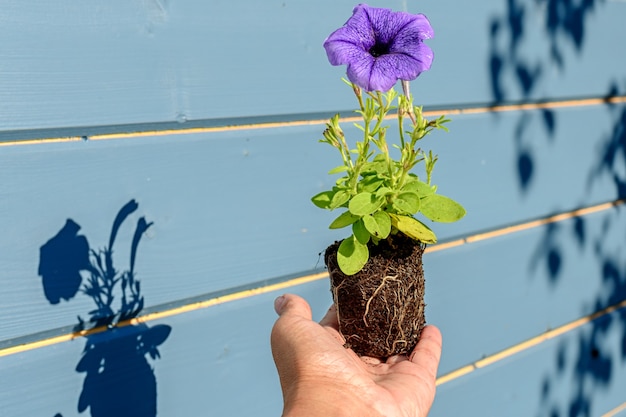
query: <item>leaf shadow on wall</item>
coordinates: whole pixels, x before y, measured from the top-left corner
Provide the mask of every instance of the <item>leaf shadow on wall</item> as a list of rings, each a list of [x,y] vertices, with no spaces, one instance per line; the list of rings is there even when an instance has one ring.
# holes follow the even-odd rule
[[[488,66],[493,106],[519,101],[523,103],[537,101],[541,83],[555,68],[563,72],[567,65],[565,57],[567,51],[573,48],[579,54],[583,49],[586,31],[586,23],[591,15],[604,0],[537,0],[533,1],[513,0],[506,0],[506,10],[503,14],[494,16],[491,20],[489,28],[489,38],[490,52]],[[553,140],[557,125],[556,113],[547,107],[528,112],[523,112],[518,121],[515,133],[516,157],[515,162],[520,190],[526,194],[532,185],[536,171],[536,146],[533,135],[525,135],[531,117],[536,117],[537,111],[550,140]],[[533,54],[539,53],[538,57],[529,57],[528,48],[525,49],[525,38],[532,31],[536,31],[537,14],[543,13],[544,32],[547,43],[546,52],[544,56],[533,48]]]
[[[626,361],[626,308],[622,307],[610,313],[604,313],[596,317],[584,326],[563,336],[557,350],[553,368],[545,371],[540,393],[539,416],[554,417],[585,417],[607,412],[612,407],[620,404],[614,403],[610,406],[597,404],[598,399],[606,396],[617,387],[616,372]],[[590,295],[584,303],[584,313],[601,312],[626,300],[626,263],[622,255],[626,246],[626,230],[623,222],[618,222],[619,212],[612,211],[600,214],[596,220],[600,220],[600,228],[589,226],[588,222],[582,219],[578,220],[588,237],[582,250],[593,253],[595,271],[590,278],[598,277],[599,289]],[[549,238],[555,242],[561,239],[568,239],[567,235],[557,233]],[[613,233],[612,239],[606,237]]]
[[[558,347],[554,369],[545,373],[541,389],[540,416],[559,417],[586,417],[609,411],[610,407],[598,405],[598,399],[615,389],[617,372],[626,362],[626,307],[621,307],[610,313],[603,314],[567,337]],[[595,214],[593,218],[577,217],[570,222],[570,230],[565,226],[547,228],[541,245],[544,249],[552,248],[563,264],[565,259],[573,259],[586,254],[592,258],[592,272],[588,279],[598,280],[598,289],[587,297],[581,313],[589,315],[620,305],[626,300],[626,262],[623,256],[626,246],[626,224],[624,220],[626,207],[617,203],[614,208]],[[614,122],[598,141],[599,145],[594,168],[589,172],[587,189],[591,190],[595,182],[613,183],[616,202],[626,197],[626,104],[617,105],[606,102],[607,109]],[[548,275],[553,284],[567,278],[556,271]],[[572,248],[566,244],[573,236],[576,240],[578,253],[566,253]],[[614,82],[610,87],[607,98],[621,93]],[[537,250],[545,256],[540,259],[550,264],[547,250]],[[564,397],[563,386],[569,386],[569,392]]]
[[[40,260],[38,272],[41,277],[45,296],[51,304],[58,304],[62,299],[68,301],[78,293],[82,280],[81,271],[91,269],[91,264],[89,258],[89,245],[86,238],[77,234],[81,227],[74,220],[68,219],[62,229],[40,249]]]
[[[565,71],[567,66],[579,64],[568,59],[572,51],[579,55],[584,49],[593,14],[609,2],[605,0],[504,0],[504,12],[493,17],[488,28],[490,55],[487,65],[490,75],[493,105],[540,102],[543,98],[539,87],[548,82],[549,75],[556,70]],[[577,329],[559,337],[553,364],[546,370],[539,388],[540,398],[536,415],[542,417],[577,417],[601,415],[620,402],[607,406],[606,397],[617,388],[617,370],[626,365],[626,308],[622,307],[608,314],[604,314]],[[626,248],[625,205],[593,215],[547,225],[530,262],[530,275],[541,270],[552,290],[567,284],[568,274],[573,273],[584,277],[598,287],[597,291],[586,295],[580,306],[580,314],[587,316],[623,302],[626,298],[626,262],[623,255]],[[606,109],[614,123],[608,127],[598,125],[599,136],[585,139],[599,142],[598,152],[594,155],[581,155],[581,158],[595,158],[595,167],[590,170],[588,183],[578,183],[582,196],[589,195],[594,187],[613,183],[615,187],[615,201],[626,198],[626,105],[611,104],[608,99],[624,94],[615,81],[608,81]],[[559,124],[558,113],[546,108],[519,112],[517,127],[512,135],[515,145],[514,161],[521,193],[528,196],[539,172],[537,155],[545,146],[527,128],[537,118],[546,131],[548,144],[554,141]],[[541,36],[545,43],[530,44],[531,31],[537,31],[537,21],[543,22]],[[583,256],[586,262],[584,272],[571,267]],[[529,54],[529,45],[536,48]],[[596,25],[595,30],[606,30]]]
[[[600,153],[596,166],[589,176],[588,184],[588,189],[592,188],[593,182],[605,175],[610,177],[615,186],[616,195],[618,199],[626,199],[626,105],[622,104],[614,104],[608,101],[610,97],[621,95],[620,89],[618,83],[614,82],[610,87],[607,95],[607,108],[613,120],[613,127],[609,133],[602,142]]]
[[[68,219],[62,229],[57,234],[41,247],[39,269],[46,297],[51,304],[57,304],[62,300],[68,301],[80,292],[90,297],[95,302],[95,308],[87,313],[87,319],[80,317],[75,330],[94,330],[87,332],[85,347],[76,368],[77,372],[85,374],[82,391],[78,400],[77,410],[81,413],[89,409],[92,417],[155,417],[157,413],[157,386],[155,374],[148,357],[153,361],[160,357],[158,348],[169,336],[172,327],[164,324],[149,326],[144,323],[132,324],[128,321],[140,315],[144,305],[140,282],[136,277],[135,264],[138,246],[143,235],[151,226],[143,216],[137,220],[131,244],[128,269],[122,271],[115,268],[113,250],[117,235],[127,218],[138,209],[137,201],[131,200],[119,210],[113,223],[108,246],[98,250],[91,249],[85,237],[78,234],[80,227],[74,220]]]

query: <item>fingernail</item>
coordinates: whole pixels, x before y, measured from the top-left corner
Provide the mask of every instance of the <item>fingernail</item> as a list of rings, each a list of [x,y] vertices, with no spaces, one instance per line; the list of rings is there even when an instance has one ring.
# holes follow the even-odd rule
[[[274,302],[274,306],[276,313],[280,315],[282,311],[282,309],[285,303],[286,299],[284,295],[280,295],[282,296],[277,297]]]

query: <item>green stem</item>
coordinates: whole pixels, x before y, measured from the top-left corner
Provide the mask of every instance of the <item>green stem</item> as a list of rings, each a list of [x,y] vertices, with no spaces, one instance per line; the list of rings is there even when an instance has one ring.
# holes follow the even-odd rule
[[[355,94],[357,98],[359,103],[359,107],[362,113],[365,110],[363,102],[361,88],[354,84],[352,84],[352,87]]]
[[[344,164],[350,169],[353,169],[354,165],[352,159],[350,155],[350,150],[345,140],[345,136],[343,135],[339,135],[339,139],[341,146],[341,151],[342,159],[344,160]]]
[[[400,142],[400,146],[402,150],[405,148],[405,142],[403,126],[404,122],[404,110],[403,108],[404,104],[404,100],[401,95],[398,102],[399,103],[398,108],[397,114],[398,122],[399,134]]]

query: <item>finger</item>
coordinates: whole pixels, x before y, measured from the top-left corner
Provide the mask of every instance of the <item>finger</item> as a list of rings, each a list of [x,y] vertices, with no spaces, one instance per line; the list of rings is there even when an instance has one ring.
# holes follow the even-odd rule
[[[368,356],[361,356],[360,358],[362,362],[363,362],[367,365],[374,366],[380,365],[382,362],[383,361],[379,358],[372,357]]]
[[[271,348],[275,358],[280,357],[286,357],[294,351],[294,345],[297,341],[297,333],[303,331],[302,323],[312,322],[312,315],[310,307],[304,299],[298,296],[291,294],[285,294],[275,299],[274,303],[274,307],[279,317],[274,324],[270,338]]]
[[[275,310],[280,317],[289,316],[297,316],[308,320],[312,320],[312,311],[307,301],[297,295],[291,294],[286,294],[277,298],[274,303]]]
[[[339,325],[337,313],[336,306],[333,304],[329,309],[326,314],[322,319],[319,324],[323,326],[327,326],[336,329],[338,329]]]
[[[442,337],[439,329],[432,325],[428,325],[423,329],[420,340],[410,356],[410,360],[426,371],[432,378],[436,378],[437,370],[441,356],[442,346]]]
[[[344,336],[340,333],[339,328],[339,322],[336,307],[334,303],[329,309],[324,317],[320,322],[320,326],[325,327],[328,332],[342,345],[346,344]]]
[[[409,358],[405,355],[395,355],[390,357],[389,357],[386,362],[386,363],[391,365],[395,364],[409,360]]]

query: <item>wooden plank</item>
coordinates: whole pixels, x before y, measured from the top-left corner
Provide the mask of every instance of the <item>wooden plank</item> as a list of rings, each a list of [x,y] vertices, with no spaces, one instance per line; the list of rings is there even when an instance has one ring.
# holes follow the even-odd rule
[[[326,230],[334,215],[312,207],[309,197],[333,184],[324,172],[336,165],[336,154],[316,142],[324,126],[318,123],[296,124],[355,107],[352,96],[339,80],[345,69],[328,66],[321,42],[347,18],[354,3],[323,0],[315,2],[220,2],[151,0],[95,3],[5,1],[0,19],[0,232],[0,348],[48,339],[48,346],[0,356],[0,415],[23,416],[134,415],[201,415],[278,415],[282,405],[267,338],[275,318],[271,300],[281,292],[297,292],[309,300],[318,320],[331,302],[327,280],[310,275],[323,269],[318,253],[345,233]],[[626,106],[568,100],[624,94],[623,71],[626,58],[608,46],[626,35],[624,2],[552,2],[487,0],[480,3],[441,1],[422,5],[396,0],[370,4],[427,13],[435,28],[435,66],[412,85],[414,93],[425,106],[479,111],[454,117],[450,133],[430,142],[441,157],[434,180],[442,193],[460,199],[470,214],[460,223],[435,228],[443,242],[471,242],[426,254],[428,320],[442,328],[445,346],[439,375],[446,377],[431,415],[507,416],[618,415],[623,408],[626,318],[623,307],[596,319],[594,313],[626,301],[626,205],[626,154],[622,143]],[[76,292],[86,281],[86,248],[97,252],[109,246],[117,273],[127,272],[126,308],[122,306],[119,282],[113,300]],[[165,313],[146,322],[59,343],[46,338],[69,333],[80,320],[142,308]],[[489,103],[532,102],[550,100],[552,106],[486,114]],[[205,308],[193,303],[238,291],[242,298]],[[310,282],[278,291],[267,284],[309,275]],[[94,140],[98,133],[156,130],[154,134]],[[109,241],[116,214],[127,213],[112,246]],[[33,143],[24,140],[85,135],[85,139]],[[135,251],[133,237],[136,228],[147,228]],[[577,218],[579,207],[603,208]],[[345,123],[347,134],[359,136],[357,130]],[[194,133],[165,130],[199,128]],[[51,286],[62,274],[63,286]],[[134,288],[129,273],[142,284]],[[261,286],[262,292],[244,290]]]
[[[156,403],[159,415],[246,415],[279,415],[281,407],[280,390],[269,347],[269,333],[276,316],[273,310],[273,298],[279,294],[268,294],[234,303],[197,311],[149,324],[151,330],[167,325],[171,332],[155,348],[159,351],[160,359],[129,353],[124,348],[130,346],[135,347],[139,335],[143,336],[145,345],[150,346],[150,329],[120,329],[92,338],[98,348],[92,350],[96,364],[102,362],[101,374],[105,377],[99,381],[95,371],[89,375],[94,379],[86,380],[86,373],[75,370],[83,357],[82,352],[89,340],[82,338],[66,343],[20,354],[0,358],[0,367],[6,376],[0,380],[0,401],[3,405],[3,412],[13,416],[52,415],[59,413],[64,417],[83,415],[77,412],[80,395],[84,393],[90,404],[95,404],[96,411],[108,411],[120,416],[154,415],[144,409],[134,408],[141,404],[148,405]],[[296,291],[310,299],[310,292],[320,286],[316,283]],[[112,398],[125,406],[123,410],[116,409]],[[109,405],[98,405],[97,398],[105,398]],[[123,396],[117,389],[121,387],[130,388]],[[147,389],[155,380],[157,392]],[[316,310],[315,316],[319,318],[325,311]],[[152,371],[146,372],[145,364],[150,364]],[[30,401],[22,401],[26,395]]]
[[[523,342],[543,332],[568,324],[577,319],[626,300],[626,266],[620,256],[626,248],[623,233],[626,228],[626,211],[622,209],[616,212],[599,213],[577,220],[570,220],[529,231],[430,254],[425,259],[425,271],[427,276],[428,320],[441,328],[454,353],[444,353],[440,371],[447,373],[459,368],[477,358],[494,354],[509,347]]]
[[[277,117],[284,120],[354,108],[355,102],[339,80],[345,70],[328,65],[322,45],[326,36],[348,19],[354,3],[346,1],[289,2],[279,1],[259,3],[253,1],[219,2],[190,1],[183,3],[154,0],[127,2],[115,0],[104,5],[64,1],[52,3],[40,0],[27,5],[18,1],[5,2],[0,20],[0,38],[5,40],[0,48],[0,130],[5,131],[78,127],[112,129],[116,126],[164,122],[179,123],[205,120],[209,123],[236,118]],[[373,1],[370,5],[428,13],[437,33],[430,43],[437,55],[432,72],[425,73],[413,89],[422,104],[454,107],[487,102],[601,96],[618,89],[625,57],[605,47],[626,34],[623,22],[625,11],[621,2],[596,2],[593,9],[563,11],[563,21],[547,19],[546,5],[528,0],[504,4],[498,0],[483,1],[479,5],[444,1],[416,5],[397,0],[392,2]],[[568,19],[580,17],[579,25],[567,26]],[[553,58],[554,49],[561,55],[560,66]],[[500,61],[494,71],[493,59]]]
[[[623,358],[624,328],[624,311],[589,324],[575,331],[544,343],[523,354],[509,358],[493,366],[484,368],[439,387],[435,403],[429,415],[433,417],[454,415],[509,416],[526,416],[530,415],[547,416],[581,415],[604,416],[624,402],[623,388],[626,383],[626,371]]]
[[[79,399],[85,390],[87,402],[100,410],[117,411],[116,415],[125,416],[124,412],[112,409],[116,402],[110,400],[124,398],[127,412],[134,410],[136,415],[154,415],[133,406],[157,403],[158,415],[182,414],[187,415],[279,415],[281,407],[280,391],[269,348],[269,333],[275,317],[272,307],[273,293],[148,323],[148,328],[118,329],[88,340],[84,338],[45,348],[0,358],[0,366],[8,377],[0,379],[0,401],[6,414],[17,417],[60,413],[64,417],[78,416]],[[569,410],[589,405],[589,415],[600,416],[621,404],[626,375],[621,347],[623,343],[625,317],[622,309],[523,352],[439,386],[432,416],[467,415],[483,415],[487,416],[568,415]],[[293,288],[295,292],[312,301],[316,320],[324,314],[329,295],[321,282]],[[83,359],[83,350],[90,341],[96,345],[90,350],[94,362],[102,365],[99,374],[103,381],[94,376],[88,382],[85,372],[77,371],[90,362]],[[482,338],[479,334],[463,343],[456,343],[450,329],[444,332],[444,355],[462,355],[468,342]],[[142,335],[143,344],[157,349],[160,357],[156,359],[136,353],[137,335]],[[447,320],[459,320],[452,308],[448,308]],[[122,397],[117,390],[130,385],[134,387]],[[96,399],[107,399],[108,406],[98,404]],[[157,391],[147,389],[155,382]],[[135,348],[131,355],[127,350],[128,346]],[[496,330],[484,323],[491,333]],[[98,389],[95,393],[84,386]],[[170,329],[166,335],[163,325]],[[555,410],[560,414],[549,414]]]
[[[427,281],[427,320],[441,328],[446,345],[440,369],[442,375],[526,341],[549,330],[568,325],[582,317],[586,317],[604,308],[623,302],[626,298],[626,267],[619,255],[626,250],[623,233],[626,227],[626,208],[615,212],[596,214],[582,220],[582,225],[577,221],[571,220],[518,234],[458,247],[448,251],[432,252],[426,255],[424,262]],[[320,318],[331,301],[328,281],[323,279],[298,287],[280,290],[284,292],[303,291]],[[38,319],[49,326],[53,317],[59,323],[72,314],[86,315],[89,310],[77,311],[78,305],[73,302],[45,309],[45,316]],[[264,295],[230,303],[228,309],[238,310],[240,305],[256,305],[254,299],[265,300],[268,295]],[[5,310],[3,322],[15,321],[23,312]],[[145,294],[159,293],[152,282],[144,281]],[[232,327],[236,321],[224,315],[223,326]],[[166,322],[176,320],[177,315],[159,320]],[[577,230],[584,230],[584,238],[576,237]]]
[[[429,16],[437,31],[430,44],[437,53],[432,71],[416,84],[420,92],[417,96],[429,104],[446,105],[450,103],[467,103],[549,99],[604,95],[615,89],[622,90],[619,59],[606,46],[614,36],[623,36],[620,22],[626,12],[624,5],[617,2],[603,2],[593,1],[581,3],[537,2],[530,0],[511,1],[485,1],[478,4],[460,4],[450,1],[428,2],[419,5],[420,10]],[[588,77],[592,73],[598,77]]]
[[[114,218],[128,201],[137,200],[138,208],[123,225],[114,244],[115,267],[120,271],[128,270],[133,232],[140,216],[153,223],[138,247],[136,270],[144,284],[143,293],[148,307],[283,276],[303,275],[323,265],[318,255],[333,240],[343,237],[343,231],[330,232],[326,227],[335,215],[315,208],[308,199],[333,183],[323,172],[335,166],[333,150],[315,142],[321,127],[302,126],[279,129],[125,139],[1,147],[0,192],[1,255],[5,273],[0,276],[7,289],[0,294],[0,315],[3,319],[0,341],[76,323],[76,315],[84,315],[93,308],[93,300],[83,296],[52,306],[46,298],[38,272],[41,247],[61,231],[68,218],[82,228],[75,233],[86,237],[92,250],[107,247]],[[519,145],[507,139],[519,121],[517,114],[456,117],[452,133],[434,142],[441,157],[434,181],[443,184],[439,191],[457,198],[469,209],[467,218],[455,225],[434,225],[442,241],[616,199],[615,175],[620,175],[617,167],[603,166],[594,137],[610,146],[609,130],[598,132],[591,120],[605,126],[613,115],[604,108],[560,110],[555,116],[559,126],[552,137],[543,131],[541,117],[532,111],[526,124],[525,146],[532,146],[534,170],[531,182],[521,188],[515,163]],[[280,241],[280,252],[272,247]]]

